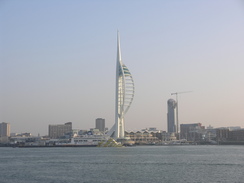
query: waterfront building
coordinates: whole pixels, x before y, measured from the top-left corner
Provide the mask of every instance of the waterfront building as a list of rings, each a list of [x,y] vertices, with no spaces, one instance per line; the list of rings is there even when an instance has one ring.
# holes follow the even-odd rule
[[[134,97],[134,82],[131,74],[128,69],[123,63],[121,57],[120,42],[119,33],[118,31],[117,38],[117,55],[116,76],[116,80],[115,109],[115,123],[113,127],[111,129],[108,134],[109,135],[113,136],[116,140],[119,139],[124,139],[125,137],[125,124],[124,117],[130,107]]]
[[[63,136],[68,133],[71,133],[72,131],[72,122],[68,122],[64,124],[50,125],[49,126],[49,137],[51,138],[55,138],[53,139],[59,138]]]
[[[10,138],[10,144],[14,145],[23,146],[44,146],[46,144],[46,140],[48,139],[45,139],[39,136],[13,136],[11,137]]]
[[[8,123],[3,122],[1,123],[0,124],[0,137],[9,137],[10,135],[10,124]]]
[[[204,134],[205,128],[201,123],[193,123],[191,124],[181,124],[180,127],[180,139],[186,139],[188,141],[193,141],[193,142],[202,140],[202,135]]]
[[[8,123],[7,123],[4,122],[0,123],[0,143],[7,143],[9,142],[10,132],[10,124]]]
[[[203,136],[203,140],[210,142],[212,141],[216,141],[216,130],[213,128],[209,128],[208,126],[208,128],[204,130]]]
[[[24,133],[11,133],[10,136],[13,137],[30,137],[33,135],[30,133],[26,132]]]
[[[244,142],[244,129],[239,128],[237,129],[231,130],[234,128],[225,127],[227,128],[219,128],[215,129],[216,131],[216,140],[219,142],[226,142],[224,141],[233,142]]]
[[[95,128],[100,130],[98,131],[105,132],[105,119],[101,118],[97,118],[96,121],[96,127]]]
[[[169,99],[167,102],[168,111],[167,116],[167,121],[168,133],[175,133],[176,131],[175,116],[175,109],[177,104],[175,100],[173,99]]]
[[[144,131],[140,131],[134,132],[133,131],[129,132],[126,131],[125,133],[128,138],[129,136],[129,139],[133,142],[138,145],[151,145],[159,143],[161,141],[160,137],[161,133],[159,132],[152,132],[150,133],[149,131],[145,130]]]
[[[230,131],[230,140],[240,142],[240,141],[244,142],[244,129],[236,129],[238,130],[234,130]]]
[[[230,139],[230,130],[227,128],[218,128],[214,129],[216,130],[216,140],[219,141],[226,141]]]

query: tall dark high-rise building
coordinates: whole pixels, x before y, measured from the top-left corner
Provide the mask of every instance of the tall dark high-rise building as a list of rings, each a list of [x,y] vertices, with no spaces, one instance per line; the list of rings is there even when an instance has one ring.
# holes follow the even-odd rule
[[[167,117],[167,121],[168,133],[175,133],[176,131],[175,116],[175,109],[177,104],[175,100],[173,99],[169,99],[167,102],[168,110]]]
[[[105,130],[105,119],[101,118],[97,118],[96,121],[96,129],[99,129],[99,131],[104,132]]]

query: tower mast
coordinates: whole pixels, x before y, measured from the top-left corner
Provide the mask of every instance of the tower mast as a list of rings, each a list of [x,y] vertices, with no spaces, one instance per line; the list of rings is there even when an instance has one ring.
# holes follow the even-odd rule
[[[192,92],[193,91],[185,91],[183,92],[179,92],[171,93],[171,95],[176,95],[176,132],[178,135],[179,131],[179,122],[178,109],[178,105],[179,107],[178,102],[178,94],[180,94]],[[179,138],[180,140],[180,135]]]
[[[117,55],[116,72],[116,91],[115,98],[116,96],[115,105],[115,138],[122,138],[119,136],[123,136],[125,135],[121,134],[120,129],[122,125],[120,120],[119,113],[120,112],[119,109],[120,108],[119,101],[120,99],[119,90],[121,86],[118,85],[121,83],[119,83],[121,79],[120,78],[121,62],[121,57],[120,42],[119,31],[117,31]]]

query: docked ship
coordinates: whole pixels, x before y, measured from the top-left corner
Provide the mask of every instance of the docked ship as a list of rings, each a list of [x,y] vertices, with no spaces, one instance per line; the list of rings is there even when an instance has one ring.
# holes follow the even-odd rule
[[[76,145],[80,146],[84,145],[85,146],[97,146],[100,142],[107,141],[108,141],[109,137],[110,136],[102,135],[86,135],[88,134],[84,135],[74,136],[71,140],[70,144],[72,145]]]
[[[112,138],[106,135],[79,135],[81,136],[76,136],[71,139],[71,141],[70,145],[74,146],[78,146],[83,147],[81,146],[88,147],[122,147],[122,144],[117,142]]]

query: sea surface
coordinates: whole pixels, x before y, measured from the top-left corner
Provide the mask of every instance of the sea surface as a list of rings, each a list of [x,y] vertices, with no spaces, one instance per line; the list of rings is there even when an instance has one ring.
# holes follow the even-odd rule
[[[92,183],[102,182],[107,183],[122,183],[127,182],[131,183],[184,182],[244,182],[244,146],[138,146],[134,147],[114,148],[83,147],[51,148],[20,148],[0,147],[0,183]]]

